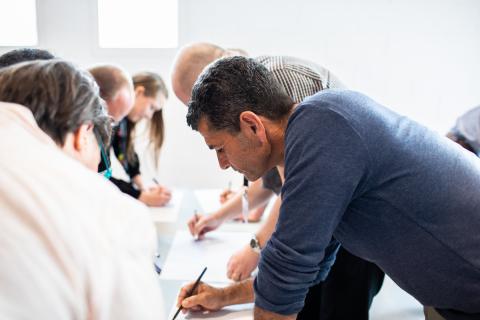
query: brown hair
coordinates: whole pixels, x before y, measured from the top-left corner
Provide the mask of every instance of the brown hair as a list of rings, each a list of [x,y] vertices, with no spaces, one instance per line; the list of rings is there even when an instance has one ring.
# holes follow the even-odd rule
[[[150,97],[156,98],[159,93],[164,95],[167,100],[168,98],[168,91],[164,81],[158,74],[151,72],[143,72],[133,75],[133,84],[134,88],[140,87],[140,86],[144,88],[144,95]],[[155,163],[157,165],[160,150],[163,144],[165,134],[164,133],[164,126],[163,111],[158,109],[153,115],[149,124],[149,133],[150,143],[153,147]],[[135,132],[135,123],[132,123],[130,127],[130,131],[128,135],[127,148],[127,159],[133,159],[134,153],[133,143],[132,143]]]
[[[0,70],[0,101],[18,103],[30,109],[39,127],[53,139],[58,145],[63,146],[67,134],[75,132],[81,125],[89,123],[93,124],[105,144],[109,142],[111,131],[111,120],[107,113],[105,105],[98,93],[98,87],[90,75],[86,72],[77,68],[71,63],[61,60],[46,60],[20,63]]]
[[[91,74],[97,83],[100,88],[100,96],[106,101],[110,101],[114,99],[119,90],[126,86],[131,86],[131,81],[128,74],[124,70],[117,66],[111,65],[100,65],[91,68],[88,70]]]

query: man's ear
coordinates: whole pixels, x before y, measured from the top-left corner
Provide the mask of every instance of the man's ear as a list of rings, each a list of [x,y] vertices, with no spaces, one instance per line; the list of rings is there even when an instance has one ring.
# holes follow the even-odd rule
[[[245,111],[240,114],[240,128],[248,134],[252,134],[257,136],[262,142],[266,141],[266,130],[263,122],[261,117],[250,111]]]
[[[88,142],[88,135],[90,130],[93,130],[93,125],[91,124],[82,124],[73,134],[73,147],[75,151],[80,152],[87,146]]]
[[[135,91],[135,95],[136,97],[140,95],[144,95],[145,89],[143,86],[137,86],[134,91]]]

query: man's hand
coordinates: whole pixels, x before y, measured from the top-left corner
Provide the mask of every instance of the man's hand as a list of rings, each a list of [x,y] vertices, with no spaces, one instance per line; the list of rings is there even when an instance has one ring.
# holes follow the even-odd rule
[[[170,200],[171,198],[171,192],[170,190],[166,188],[161,186],[156,186],[158,187],[153,187],[146,190],[142,191],[139,197],[139,200],[149,206],[163,206],[167,204]]]
[[[214,214],[204,215],[197,214],[192,216],[187,223],[190,233],[195,237],[199,239],[204,239],[205,234],[216,229],[220,226],[222,222],[220,219],[216,218]]]
[[[229,260],[227,266],[227,277],[232,280],[237,281],[241,281],[250,277],[252,272],[254,271],[258,264],[260,256],[260,254],[256,252],[248,245],[246,245],[240,250],[235,253]]]
[[[222,204],[224,203],[234,195],[235,195],[235,191],[234,193],[231,189],[225,189],[225,190],[221,192],[220,197],[220,203]]]
[[[188,292],[190,291],[194,284],[194,282],[192,282],[181,288],[180,292],[177,299],[177,307],[183,306],[183,312],[192,311],[215,311],[220,309],[225,306],[224,303],[225,297],[223,289],[210,286],[202,282],[200,282],[192,296],[187,297]]]

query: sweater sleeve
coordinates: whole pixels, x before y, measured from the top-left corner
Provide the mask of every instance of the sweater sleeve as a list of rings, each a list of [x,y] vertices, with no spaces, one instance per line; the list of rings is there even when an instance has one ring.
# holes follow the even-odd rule
[[[308,288],[326,277],[335,258],[338,244],[332,237],[334,232],[349,204],[359,192],[363,180],[367,175],[368,154],[362,140],[346,118],[325,106],[325,108],[311,107],[304,103],[292,114],[287,128],[285,142],[285,183],[282,189],[282,204],[275,232],[262,252],[258,274],[254,283],[256,306],[274,313],[289,315],[298,313],[303,306]]]
[[[136,199],[140,198],[141,191],[135,188],[132,183],[127,182],[122,180],[112,177],[111,176],[110,181],[118,187],[122,192],[127,194],[131,196]]]

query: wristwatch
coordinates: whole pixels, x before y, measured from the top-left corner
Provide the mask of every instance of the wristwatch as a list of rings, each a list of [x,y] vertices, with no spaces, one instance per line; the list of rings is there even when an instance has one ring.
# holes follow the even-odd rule
[[[255,234],[254,234],[251,239],[249,244],[253,251],[260,254],[260,253],[262,249],[257,238]]]

